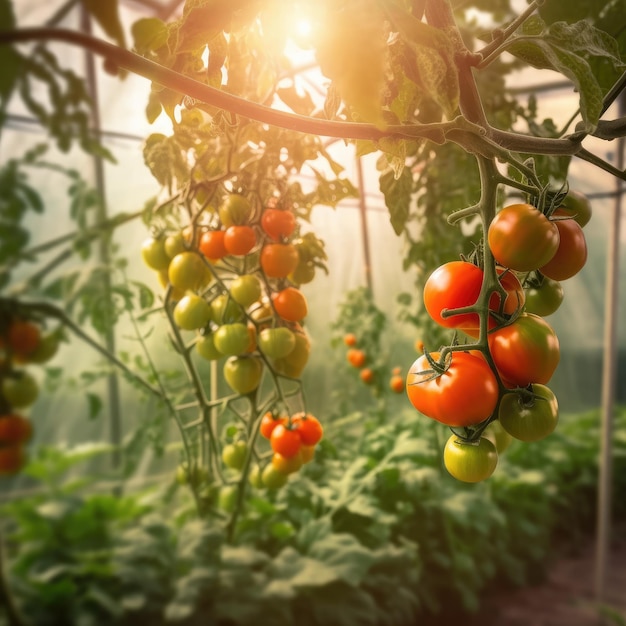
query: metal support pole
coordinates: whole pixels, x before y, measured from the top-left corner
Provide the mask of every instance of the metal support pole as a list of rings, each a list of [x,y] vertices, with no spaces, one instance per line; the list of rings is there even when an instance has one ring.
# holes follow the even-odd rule
[[[602,392],[602,406],[597,509],[595,580],[595,599],[598,604],[603,603],[609,566],[609,554],[611,538],[612,480],[612,442],[615,394],[617,371],[617,352],[619,304],[619,248],[623,187],[623,180],[616,179],[616,193],[614,210],[609,226],[606,274],[603,365]],[[617,143],[616,165],[620,169],[624,168],[624,157],[625,143],[624,138],[620,138]],[[619,115],[623,116],[626,110],[625,93],[619,97]]]

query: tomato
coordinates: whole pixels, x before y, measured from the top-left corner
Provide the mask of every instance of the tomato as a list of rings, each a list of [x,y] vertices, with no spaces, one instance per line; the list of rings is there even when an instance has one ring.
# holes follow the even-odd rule
[[[279,488],[286,484],[289,475],[279,472],[272,463],[268,463],[263,470],[261,474],[261,478],[264,486],[269,489],[274,489]]]
[[[215,262],[228,254],[225,244],[225,231],[221,230],[210,230],[203,233],[200,239],[199,246],[200,252],[207,258]]]
[[[0,447],[0,476],[5,475],[12,475],[17,473],[26,463],[26,454],[24,448],[18,444],[14,446],[6,446]]]
[[[558,220],[554,222],[560,234],[560,242],[556,253],[548,263],[540,267],[539,270],[542,274],[554,280],[561,281],[572,277],[582,269],[586,262],[588,254],[586,240],[581,226],[573,219],[566,219],[564,220]],[[556,211],[555,216],[560,215],[560,211]]]
[[[288,287],[272,294],[272,304],[277,314],[284,320],[294,322],[298,322],[305,318],[308,312],[308,305],[305,297],[300,290],[294,287]]]
[[[165,238],[164,245],[165,251],[170,259],[186,250],[185,242],[186,238],[182,232],[179,232],[169,235]]]
[[[547,277],[543,276],[540,283],[533,284],[526,289],[525,311],[543,317],[549,316],[554,313],[560,306],[564,298],[564,293],[562,285],[557,281]]]
[[[217,324],[221,324],[238,322],[242,322],[245,318],[245,314],[243,309],[235,300],[231,298],[229,294],[221,294],[216,296],[211,303],[211,319]]]
[[[162,270],[157,273],[159,284],[164,288],[170,286],[169,299],[172,302],[176,302],[180,300],[185,294],[186,290],[171,286],[169,280],[168,270]]]
[[[274,241],[280,241],[288,237],[294,232],[296,225],[296,220],[294,215],[291,211],[272,208],[268,208],[262,213],[261,220],[261,226],[265,233]]]
[[[247,454],[248,447],[246,441],[238,441],[236,442],[225,445],[222,450],[222,459],[226,467],[233,469],[240,470],[243,468]]]
[[[27,358],[36,351],[40,344],[41,340],[41,331],[39,325],[32,321],[20,319],[15,319],[10,324],[7,331],[6,340],[6,344],[10,351],[20,358]]]
[[[558,338],[550,325],[542,318],[536,315],[528,313],[522,313],[513,323],[495,330],[488,335],[488,340],[490,352],[497,369],[504,382],[509,385],[523,387],[535,382],[545,384],[550,380],[560,360],[560,351]]]
[[[504,267],[521,272],[535,270],[544,265],[554,256],[559,245],[559,232],[554,223],[536,208],[528,204],[514,204],[500,210],[490,224],[487,236],[489,246],[497,262]]]
[[[292,424],[294,428],[299,435],[302,443],[307,446],[314,446],[323,438],[323,427],[316,417],[309,413],[304,413],[300,412],[292,417]]]
[[[261,249],[260,260],[260,264],[265,275],[271,278],[285,278],[296,269],[299,260],[298,252],[296,248],[293,244],[289,243],[284,244],[280,243],[271,243],[266,245]]]
[[[220,219],[225,228],[235,225],[240,225],[245,224],[250,221],[253,212],[253,208],[249,200],[243,195],[232,193],[225,196],[218,209]]]
[[[434,321],[446,328],[459,328],[473,336],[478,336],[479,318],[478,313],[461,313],[451,316],[442,316],[443,311],[471,306],[477,303],[483,282],[483,271],[471,263],[463,261],[453,261],[440,266],[430,275],[425,284],[423,295],[426,310]],[[516,274],[499,267],[497,271],[500,282],[507,294],[502,309],[502,314],[511,315],[524,304],[525,294]],[[489,306],[490,310],[500,313],[501,294],[495,292],[490,297]],[[494,328],[497,324],[495,317],[491,316],[489,327]]]
[[[469,483],[477,483],[490,477],[495,470],[498,460],[498,455],[494,444],[483,436],[476,442],[466,442],[460,439],[455,435],[451,435],[444,448],[444,464],[449,473],[458,480]]]
[[[150,237],[143,242],[141,248],[141,255],[144,262],[150,269],[159,270],[167,269],[170,262],[170,258],[165,249],[165,240],[162,238],[156,238]]]
[[[395,393],[402,393],[404,390],[404,379],[400,374],[395,374],[390,378],[389,385],[390,389]]]
[[[219,327],[214,333],[214,345],[222,354],[230,356],[240,355],[247,351],[250,341],[250,337],[247,325],[239,322],[226,324]]]
[[[224,245],[229,254],[237,256],[243,256],[249,253],[256,243],[256,234],[253,228],[247,225],[234,225],[227,228],[224,237]]]
[[[286,424],[278,424],[273,430],[270,437],[270,444],[274,452],[278,453],[287,458],[289,458],[297,454],[303,442],[300,434],[297,429],[291,428]]]
[[[208,472],[205,468],[197,464],[192,465],[190,470],[188,463],[187,462],[178,464],[175,475],[177,484],[185,485],[189,484],[195,486],[197,486],[208,481]]]
[[[313,445],[308,446],[303,444],[300,449],[300,455],[304,464],[308,463],[312,461],[315,455],[315,451],[316,447]]]
[[[244,274],[234,279],[230,285],[229,290],[232,299],[243,307],[248,307],[259,300],[262,294],[262,287],[258,278],[253,274]]]
[[[242,395],[250,393],[256,390],[260,383],[263,371],[263,365],[260,358],[252,356],[234,356],[228,358],[223,368],[224,378],[233,391]]]
[[[368,368],[363,368],[359,373],[359,375],[361,379],[364,383],[368,385],[373,383],[374,379],[374,373],[372,369]]]
[[[33,376],[25,370],[15,371],[15,376],[7,376],[2,381],[2,394],[4,398],[12,408],[23,408],[32,405],[36,400],[39,394],[39,385]]]
[[[272,457],[272,464],[277,471],[283,474],[289,474],[297,472],[302,466],[304,462],[301,450],[299,450],[296,454],[290,457],[286,457],[279,453],[274,453]]]
[[[555,395],[549,388],[541,384],[533,384],[530,392],[526,389],[519,392],[508,393],[503,396],[499,409],[499,418],[502,428],[514,438],[526,442],[538,441],[546,437],[555,430],[558,420],[558,403]]]
[[[298,285],[307,284],[311,282],[314,278],[316,273],[315,265],[311,262],[307,261],[307,262],[300,260],[293,271],[288,276],[289,280]]]
[[[259,333],[258,342],[258,346],[265,355],[270,358],[282,358],[287,356],[295,348],[296,342],[295,334],[289,329],[285,327],[276,327],[272,328],[265,328]]]
[[[248,339],[249,337],[248,345],[246,349],[246,353],[253,353],[257,348],[257,331],[256,326],[252,323],[247,323]]]
[[[277,373],[290,378],[299,378],[308,361],[310,352],[310,342],[308,337],[305,333],[297,332],[295,334],[296,343],[294,349],[285,357],[274,360],[274,368]]]
[[[513,440],[513,437],[507,432],[503,428],[499,420],[495,420],[487,426],[487,428],[483,431],[482,436],[491,441],[494,445],[499,455],[502,453],[509,447]]]
[[[267,439],[269,439],[274,428],[279,424],[284,424],[287,422],[287,418],[284,416],[280,416],[276,415],[271,411],[267,411],[263,416],[260,423],[259,431],[261,435]]]
[[[0,416],[0,445],[14,445],[27,443],[31,439],[33,431],[32,424],[28,418],[14,414]]]
[[[58,350],[61,336],[61,332],[57,330],[43,335],[36,348],[33,352],[29,353],[26,361],[30,363],[41,364],[47,363],[49,361],[55,356]]]
[[[173,312],[173,317],[175,322],[178,327],[184,330],[194,330],[204,328],[210,320],[211,314],[211,309],[208,303],[202,297],[191,293],[184,296],[175,306]]]
[[[564,214],[570,215],[582,228],[590,221],[592,214],[592,209],[590,201],[583,193],[573,190],[569,190],[565,198],[562,200],[561,205],[558,210]]]
[[[172,286],[182,290],[197,290],[207,285],[212,279],[212,274],[201,257],[194,252],[188,251],[176,255],[170,262],[168,270],[168,277],[169,281]]]
[[[256,488],[259,489],[263,488],[264,486],[262,478],[262,473],[260,468],[258,465],[254,465],[249,472],[248,479],[251,485]]]
[[[356,346],[357,342],[357,338],[355,334],[353,333],[348,333],[344,335],[343,340],[344,344],[349,347],[353,347]]]
[[[196,350],[201,357],[207,360],[217,360],[223,357],[223,353],[219,351],[215,345],[213,333],[207,333],[198,339],[196,343]]]
[[[234,510],[237,502],[238,494],[238,489],[236,485],[225,485],[220,487],[217,498],[217,507],[221,510],[227,513],[232,513]]]
[[[486,360],[480,356],[463,352],[456,351],[451,353],[445,371],[441,374],[434,376],[425,354],[417,358],[409,370],[406,381],[406,388],[409,399],[413,406],[424,415],[450,426],[467,426],[480,423],[489,417],[495,409],[499,394],[497,381]],[[436,362],[439,357],[439,353],[435,352],[430,355]]]
[[[415,340],[414,345],[415,350],[418,354],[422,354],[424,352],[424,348],[425,346],[423,341],[418,339],[419,340]]]
[[[367,355],[363,350],[356,348],[352,348],[347,351],[346,356],[349,363],[354,367],[359,368],[363,367],[367,360]]]

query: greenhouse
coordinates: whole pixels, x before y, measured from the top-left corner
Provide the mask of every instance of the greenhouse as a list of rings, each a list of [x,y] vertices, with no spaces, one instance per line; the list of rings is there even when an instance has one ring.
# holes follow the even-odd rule
[[[626,115],[626,0],[50,0],[0,0],[0,626],[199,625],[230,626],[447,626],[581,626],[626,624],[626,242],[624,203]]]

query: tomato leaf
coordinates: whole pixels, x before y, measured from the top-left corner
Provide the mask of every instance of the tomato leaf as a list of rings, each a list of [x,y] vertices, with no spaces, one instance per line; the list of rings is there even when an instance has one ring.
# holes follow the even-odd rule
[[[399,177],[395,176],[394,172],[390,170],[381,175],[379,181],[380,189],[384,196],[386,205],[390,214],[390,220],[395,233],[398,235],[402,233],[409,217],[409,212],[413,182],[412,175],[410,169],[405,166],[402,170]]]
[[[84,7],[96,21],[106,34],[120,46],[126,48],[125,34],[120,20],[118,2],[117,0],[107,0],[105,3],[100,0],[81,0]]]

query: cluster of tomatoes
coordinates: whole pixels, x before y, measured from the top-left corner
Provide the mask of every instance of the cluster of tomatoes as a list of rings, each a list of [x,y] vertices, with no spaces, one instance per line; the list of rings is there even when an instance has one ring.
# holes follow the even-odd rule
[[[537,441],[552,433],[558,421],[558,403],[554,394],[547,386],[560,360],[559,341],[553,329],[544,318],[557,310],[563,298],[562,282],[578,273],[587,260],[587,247],[582,228],[589,220],[591,213],[589,202],[581,193],[569,192],[552,211],[544,213],[529,204],[512,204],[501,209],[489,225],[486,242],[495,260],[493,287],[489,294],[483,292],[488,279],[484,269],[468,261],[453,261],[440,266],[428,277],[424,290],[425,308],[434,321],[444,327],[461,331],[475,342],[423,354],[412,364],[406,379],[407,394],[414,407],[426,416],[452,427],[453,432],[444,449],[444,463],[452,475],[466,482],[477,482],[491,476],[497,464],[497,443],[510,441],[506,437],[495,439],[495,430],[525,442]],[[483,316],[479,308],[488,295]],[[487,329],[481,329],[481,319],[487,319]],[[457,429],[465,428],[463,436]]]
[[[280,208],[272,201],[258,212],[246,196],[234,192],[226,195],[217,211],[209,212],[207,223],[198,224],[195,229],[151,238],[144,242],[142,254],[145,263],[158,272],[163,285],[169,288],[170,300],[176,303],[171,314],[178,329],[196,332],[195,350],[203,359],[214,360],[227,357],[223,367],[224,378],[233,391],[240,394],[253,393],[260,384],[265,363],[269,360],[275,372],[293,378],[299,378],[308,359],[311,344],[301,324],[308,311],[307,301],[299,286],[312,280],[315,274],[315,265],[307,255],[307,247],[300,241],[292,241],[297,225],[294,213],[287,208]]]
[[[59,343],[58,333],[54,332],[43,335],[40,324],[35,321],[11,314],[2,315],[0,335],[0,349],[2,353],[0,360],[0,476],[16,474],[23,467],[27,458],[26,447],[32,437],[33,427],[29,418],[23,414],[37,399],[39,392],[39,386],[36,379],[27,367],[32,364],[43,364],[53,357],[57,351]]]
[[[346,333],[343,338],[344,343],[347,347],[346,358],[348,362],[353,367],[359,370],[359,377],[367,385],[372,384],[374,381],[375,374],[373,369],[366,366],[368,360],[367,353],[362,349],[357,346],[358,340],[357,336],[353,333]]]

